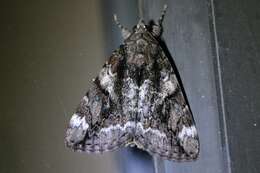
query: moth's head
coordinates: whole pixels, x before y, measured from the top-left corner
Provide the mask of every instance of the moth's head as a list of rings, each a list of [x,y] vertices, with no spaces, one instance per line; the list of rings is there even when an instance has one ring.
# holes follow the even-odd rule
[[[141,32],[146,32],[147,30],[147,25],[146,27],[145,23],[143,19],[140,19],[137,25],[135,27],[134,25],[133,32],[143,33]]]
[[[135,33],[143,33],[148,31],[149,32],[155,37],[160,37],[162,33],[162,28],[161,24],[155,23],[154,21],[150,21],[148,25],[146,24],[145,24],[144,20],[140,19],[137,25],[135,25],[132,32]]]
[[[160,17],[157,22],[150,22],[149,25],[146,25],[143,19],[140,19],[137,25],[134,26],[132,31],[130,31],[126,28],[122,26],[118,20],[116,15],[114,15],[114,18],[115,22],[121,30],[124,40],[128,38],[131,34],[139,33],[143,33],[148,31],[149,32],[155,37],[160,37],[162,33],[162,23],[165,13],[166,13],[167,5],[164,5],[164,8],[162,12]]]

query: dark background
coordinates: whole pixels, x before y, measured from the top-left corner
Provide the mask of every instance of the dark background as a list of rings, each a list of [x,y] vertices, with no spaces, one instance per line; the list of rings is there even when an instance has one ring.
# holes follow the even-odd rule
[[[1,124],[0,133],[0,173],[65,172],[90,173],[99,172],[136,172],[185,173],[189,172],[206,173],[257,173],[260,169],[260,59],[260,1],[254,0],[167,0],[79,0],[75,1],[63,0],[35,0],[17,1],[2,1],[0,8],[1,25],[0,30],[0,75],[1,79],[0,88],[0,120]],[[164,4],[168,4],[168,10],[163,24],[164,28],[163,38],[177,66],[198,128],[201,144],[200,158],[195,162],[179,163],[154,159],[146,153],[128,148],[100,155],[91,155],[75,153],[65,148],[64,143],[65,128],[79,100],[89,87],[92,79],[97,75],[105,60],[122,41],[119,31],[113,21],[113,14],[117,13],[121,23],[131,29],[138,21],[140,13],[148,21],[159,17]]]

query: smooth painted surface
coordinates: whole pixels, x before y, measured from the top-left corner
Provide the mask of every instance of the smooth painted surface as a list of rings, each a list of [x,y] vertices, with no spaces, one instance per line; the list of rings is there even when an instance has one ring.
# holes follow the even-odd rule
[[[218,1],[215,1],[216,23],[218,38],[219,50],[220,66],[223,82],[223,92],[226,116],[227,131],[229,142],[231,166],[232,173],[242,173],[247,172],[254,173],[258,173],[260,169],[260,86],[260,10],[260,2],[256,0],[243,1],[243,0],[222,0]]]
[[[90,85],[92,77],[95,77],[105,61],[103,26],[101,16],[101,6],[100,2],[95,0],[81,1],[52,1],[39,0],[35,1],[16,1],[1,3],[1,50],[0,54],[1,58],[1,104],[0,115],[1,126],[0,151],[1,155],[0,168],[0,173],[32,173],[37,172],[41,173],[45,172],[52,173],[65,172],[69,173],[120,172],[118,168],[118,164],[116,160],[116,153],[106,153],[102,155],[90,155],[75,153],[65,148],[64,141],[65,129],[74,109]]]

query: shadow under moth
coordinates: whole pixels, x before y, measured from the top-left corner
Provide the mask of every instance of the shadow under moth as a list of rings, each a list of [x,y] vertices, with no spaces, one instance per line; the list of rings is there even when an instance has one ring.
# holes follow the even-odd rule
[[[161,157],[165,159],[179,161],[189,161],[194,160],[198,157],[199,151],[199,140],[193,117],[185,96],[180,79],[176,76],[177,72],[173,67],[170,59],[160,45],[162,30],[162,24],[167,6],[165,6],[158,21],[146,26],[142,19],[138,23],[131,31],[121,25],[115,14],[114,18],[116,23],[121,30],[124,42],[118,49],[114,51],[101,70],[99,74],[93,81],[93,85],[81,100],[80,103],[72,117],[67,128],[65,140],[66,146],[76,151],[91,153],[101,153],[107,151],[111,151],[124,146],[135,146],[148,152],[152,155]]]

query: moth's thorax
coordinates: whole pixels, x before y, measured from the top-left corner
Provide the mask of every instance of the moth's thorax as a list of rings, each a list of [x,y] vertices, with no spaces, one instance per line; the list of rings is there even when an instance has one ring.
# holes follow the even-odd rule
[[[136,65],[140,67],[141,66],[149,63],[150,60],[154,57],[158,50],[158,44],[157,40],[153,37],[151,33],[141,26],[139,27],[143,29],[137,29],[137,31],[133,33],[132,34],[125,42],[127,57],[127,63]]]

